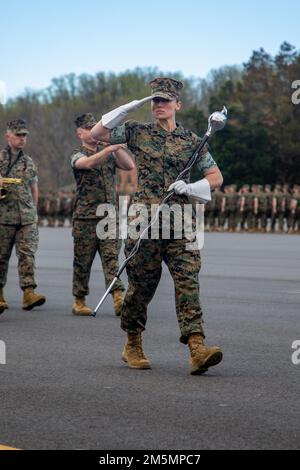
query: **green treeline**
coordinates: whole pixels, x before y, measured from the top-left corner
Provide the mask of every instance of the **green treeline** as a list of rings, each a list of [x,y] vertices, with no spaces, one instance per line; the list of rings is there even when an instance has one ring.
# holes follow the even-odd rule
[[[1,134],[5,132],[6,121],[20,116],[27,120],[30,131],[28,151],[38,165],[40,183],[45,189],[62,187],[73,182],[73,176],[69,166],[69,155],[78,144],[75,134],[74,118],[83,112],[93,112],[98,119],[102,114],[123,103],[149,95],[149,81],[156,76],[171,76],[183,80],[185,87],[183,95],[183,109],[178,115],[178,121],[202,136],[207,128],[207,118],[210,113],[221,109],[224,103],[229,111],[228,126],[211,140],[211,151],[222,170],[226,184],[300,183],[300,105],[292,104],[292,83],[300,78],[300,52],[285,41],[277,54],[274,58],[262,49],[254,51],[249,61],[241,66],[228,66],[212,71],[206,79],[188,78],[179,73],[171,74],[155,69],[137,69],[117,74],[100,72],[94,76],[86,74],[79,76],[73,74],[53,79],[49,88],[39,91],[28,90],[23,94],[0,107]],[[132,118],[147,121],[151,119],[148,106],[135,113]],[[1,146],[6,145],[2,139]]]

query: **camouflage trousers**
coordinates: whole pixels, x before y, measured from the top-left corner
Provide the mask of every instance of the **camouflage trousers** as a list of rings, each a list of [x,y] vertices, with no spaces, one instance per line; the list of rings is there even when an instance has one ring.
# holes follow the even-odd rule
[[[56,223],[56,219],[57,220],[55,216],[47,216],[48,227],[55,227]]]
[[[286,215],[285,212],[281,212],[281,210],[278,214],[278,225],[279,231],[284,232],[285,226],[285,219]]]
[[[218,223],[219,227],[224,228],[227,216],[226,212],[224,211],[222,212],[220,211],[218,219],[219,225]]]
[[[181,334],[180,341],[187,345],[188,336],[192,333],[199,333],[204,336],[202,313],[200,302],[200,290],[198,276],[201,266],[200,251],[186,251],[186,239],[180,240],[143,240],[138,252],[130,261],[127,266],[127,271],[129,284],[121,315],[121,328],[128,333],[138,333],[145,330],[147,318],[147,308],[154,295],[160,280],[162,271],[162,261],[165,262],[173,279],[175,290],[176,313]],[[127,239],[125,251],[127,257],[136,242]]]
[[[254,230],[258,229],[260,217],[261,216],[259,213],[255,214],[251,211],[251,213],[250,211],[247,218],[247,222],[248,230]]]
[[[100,256],[105,279],[106,288],[108,288],[119,268],[119,263],[118,258],[122,242],[118,239],[99,240],[96,233],[96,228],[99,221],[96,219],[79,219],[73,221],[74,256],[73,265],[73,295],[77,297],[86,297],[89,293],[89,282],[92,264],[97,252]],[[113,290],[125,290],[122,282],[118,280],[115,285]]]
[[[35,265],[35,256],[38,246],[38,230],[36,224],[32,224],[23,226],[19,225],[6,225],[0,224],[0,287],[5,287],[7,280],[7,275],[9,262],[14,244],[18,261],[18,265],[19,281],[21,289],[23,289],[30,287],[36,288],[36,284],[34,275]]]
[[[271,219],[272,219],[272,211],[270,210],[264,210],[261,214],[261,228],[265,230],[267,229],[268,223],[268,219]],[[272,220],[271,220],[271,224],[272,224]]]
[[[300,230],[300,215],[298,212],[294,213],[295,214],[290,213],[287,218],[287,226],[289,230],[296,230],[297,227],[299,232]]]
[[[63,227],[65,223],[65,219],[66,219],[64,215],[58,215],[57,219],[58,221],[58,227]]]
[[[205,211],[205,222],[209,227],[210,229],[214,229],[215,225],[215,223],[216,211],[214,209],[210,209],[210,210]]]
[[[236,211],[234,210],[228,210],[227,214],[228,220],[228,229],[231,230],[235,230],[237,226],[238,223],[237,218],[238,220],[238,215]]]

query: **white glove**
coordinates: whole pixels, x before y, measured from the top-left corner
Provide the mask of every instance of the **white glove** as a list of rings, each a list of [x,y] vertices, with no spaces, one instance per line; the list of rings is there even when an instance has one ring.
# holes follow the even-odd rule
[[[129,113],[138,109],[143,106],[145,102],[151,101],[154,97],[150,96],[140,100],[135,100],[127,104],[121,106],[113,110],[102,116],[102,122],[103,126],[109,129],[112,129],[120,124],[126,117]]]
[[[206,203],[211,201],[211,192],[210,185],[207,179],[203,179],[198,181],[194,183],[188,184],[181,180],[178,181],[170,185],[168,191],[174,190],[176,194],[182,195],[186,195],[194,198],[201,203]]]

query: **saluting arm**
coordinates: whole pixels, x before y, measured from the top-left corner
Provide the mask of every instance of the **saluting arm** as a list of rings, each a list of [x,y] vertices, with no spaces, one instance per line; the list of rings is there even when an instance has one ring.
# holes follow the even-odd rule
[[[116,159],[116,166],[120,169],[127,171],[134,170],[135,166],[134,162],[128,151],[127,151],[125,146],[121,146],[118,150],[114,152],[114,155]]]
[[[104,165],[107,161],[109,157],[110,154],[117,151],[121,148],[122,148],[122,145],[108,145],[103,149],[99,152],[89,157],[84,156],[78,159],[75,163],[75,168],[79,170],[88,170]]]
[[[110,130],[119,125],[124,121],[129,113],[135,111],[141,107],[147,102],[151,101],[153,97],[149,96],[140,100],[135,100],[127,104],[121,106],[103,115],[101,120],[91,129],[91,136],[96,140],[100,140],[105,142],[109,142],[110,136]]]

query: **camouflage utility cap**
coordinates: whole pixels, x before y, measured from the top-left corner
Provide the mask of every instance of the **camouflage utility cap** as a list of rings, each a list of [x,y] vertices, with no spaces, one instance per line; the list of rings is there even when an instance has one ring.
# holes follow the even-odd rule
[[[7,131],[13,132],[13,133],[17,135],[20,134],[29,134],[29,132],[27,128],[26,121],[22,119],[16,119],[7,123]]]
[[[94,116],[90,113],[85,113],[76,118],[75,123],[76,127],[78,128],[89,129],[95,126],[97,122]]]
[[[158,97],[163,98],[169,100],[179,99],[181,90],[183,89],[183,83],[177,80],[169,78],[163,78],[159,77],[151,81],[150,84],[152,92],[152,97]]]

